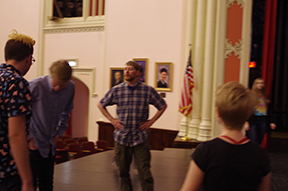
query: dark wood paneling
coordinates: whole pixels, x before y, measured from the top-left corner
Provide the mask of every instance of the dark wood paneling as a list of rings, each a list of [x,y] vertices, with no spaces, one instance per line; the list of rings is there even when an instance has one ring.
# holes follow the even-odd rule
[[[114,141],[113,134],[114,128],[112,124],[110,123],[105,122],[101,121],[97,121],[98,127],[99,125],[98,132],[98,140],[106,140],[108,144],[108,147],[114,147]]]
[[[174,140],[176,137],[179,131],[173,130],[169,130],[154,128],[150,128],[150,139],[151,149],[156,150],[162,150],[165,148],[173,148],[174,146]],[[112,124],[110,123],[105,122],[101,121],[97,121],[98,126],[99,124],[98,139],[101,140],[105,140],[108,142],[108,146],[110,147],[114,147],[114,141],[113,134],[114,128]]]
[[[160,129],[154,128],[150,128],[150,141],[151,149],[158,150],[162,150],[165,148],[173,148],[174,146],[174,140],[177,135],[179,131],[171,130]]]

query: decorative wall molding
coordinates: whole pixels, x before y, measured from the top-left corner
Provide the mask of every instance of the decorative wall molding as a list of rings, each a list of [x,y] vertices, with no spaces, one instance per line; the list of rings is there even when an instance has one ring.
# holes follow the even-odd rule
[[[74,67],[72,68],[73,72],[72,75],[77,78],[85,84],[88,88],[92,97],[97,97],[97,93],[95,93],[95,68],[82,68]]]
[[[64,33],[85,32],[100,31],[104,31],[105,21],[105,15],[98,15],[90,16],[90,4],[88,0],[83,1],[83,12],[82,17],[72,17],[70,18],[66,17],[62,18],[54,17],[53,14],[53,0],[43,0],[42,6],[43,12],[43,17],[41,22],[42,28],[44,33]],[[93,0],[93,5],[91,6],[96,7],[96,0]],[[100,3],[101,5],[103,2],[103,0],[101,0]],[[93,13],[95,14],[96,9],[95,11],[93,8]]]
[[[235,56],[238,56],[238,59],[241,59],[241,55],[242,57],[241,53],[242,49],[243,41],[242,39],[239,39],[239,42],[240,43],[236,42],[234,47],[232,44],[232,42],[229,42],[229,39],[226,39],[225,42],[225,57],[227,60],[228,56],[231,56],[231,53],[234,52],[235,52]]]
[[[228,0],[227,4],[227,8],[230,8],[231,7],[231,3],[232,5],[235,1],[238,2],[238,5],[241,5],[241,8],[244,8],[245,4],[243,0]]]
[[[89,32],[104,31],[104,26],[92,26],[94,27],[88,26],[90,27],[69,27],[65,28],[67,27],[60,28],[60,27],[58,28],[54,27],[48,28],[44,28],[43,30],[45,34],[56,33],[68,33],[85,32]]]

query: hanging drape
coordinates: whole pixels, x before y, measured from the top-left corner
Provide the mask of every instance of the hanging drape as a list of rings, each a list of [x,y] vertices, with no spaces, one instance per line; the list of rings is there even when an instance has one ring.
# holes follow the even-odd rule
[[[266,0],[265,5],[265,14],[264,35],[263,41],[262,62],[262,77],[265,81],[266,82],[267,90],[268,95],[271,95],[271,91],[273,79],[273,69],[274,61],[275,41],[276,24],[277,14],[277,1],[279,0]]]
[[[264,31],[263,40],[262,61],[262,78],[265,80],[267,89],[267,93],[270,97],[271,95],[273,80],[274,59],[275,47],[275,35],[276,31],[277,15],[277,0],[266,0],[265,3],[265,16]],[[270,136],[266,133],[263,140],[261,145],[268,151],[269,139]]]
[[[272,97],[273,112],[278,124],[277,125],[277,129],[280,131],[288,131],[288,35],[287,37],[288,31],[288,15],[287,11],[288,1],[286,0],[278,0],[277,22],[276,33],[275,51],[274,72],[274,77]]]

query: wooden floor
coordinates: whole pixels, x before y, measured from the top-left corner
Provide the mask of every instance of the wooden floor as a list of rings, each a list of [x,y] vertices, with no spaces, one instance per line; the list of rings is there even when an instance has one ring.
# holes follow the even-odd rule
[[[96,190],[103,191],[118,191],[119,189],[117,170],[116,166],[112,163],[115,151],[111,150],[66,162],[55,166],[54,179],[54,191],[92,191]],[[154,191],[176,191],[180,189],[185,177],[190,161],[190,156],[194,149],[185,149],[167,148],[163,151],[151,150],[152,157],[151,164],[151,168],[154,179]],[[137,171],[132,163],[131,172],[130,172],[134,191],[142,191],[138,180]]]

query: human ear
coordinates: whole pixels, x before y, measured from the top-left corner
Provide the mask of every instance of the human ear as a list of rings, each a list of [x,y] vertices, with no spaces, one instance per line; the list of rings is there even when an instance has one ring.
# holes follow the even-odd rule
[[[140,75],[140,71],[138,70],[136,70],[136,75],[139,76]]]
[[[215,107],[215,114],[217,118],[220,117],[219,111],[218,107]]]
[[[31,53],[27,58],[26,56],[26,61],[29,62],[31,61],[32,55]]]
[[[221,118],[218,107],[215,107],[215,114],[216,120],[221,126],[223,123],[222,118]]]

